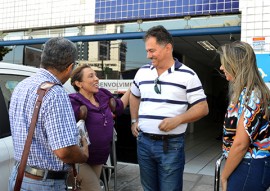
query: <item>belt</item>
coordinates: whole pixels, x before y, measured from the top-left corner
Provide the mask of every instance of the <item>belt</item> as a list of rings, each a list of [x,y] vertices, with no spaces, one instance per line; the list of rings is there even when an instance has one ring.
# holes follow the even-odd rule
[[[47,170],[36,168],[30,166],[26,166],[25,168],[25,172],[24,176],[35,180],[50,179],[65,180],[67,178],[68,172],[66,171],[53,171]],[[15,166],[19,167],[19,162],[17,161],[15,161]]]
[[[25,172],[24,176],[31,179],[38,180],[43,180],[43,177],[38,176],[30,174],[30,173]]]
[[[184,133],[180,134],[173,134],[163,135],[157,134],[143,133],[145,132],[141,133],[145,136],[149,137],[150,139],[157,140],[163,140],[179,137],[181,137],[185,135]]]
[[[26,177],[38,180],[40,180],[44,178],[47,179],[56,179],[60,180],[62,179],[66,179],[67,175],[67,171],[53,171],[41,169],[36,168],[28,166],[26,166],[25,171],[25,175]]]
[[[179,134],[174,134],[164,135],[154,134],[146,133],[142,132],[143,135],[153,140],[162,140],[163,142],[163,152],[166,153],[168,152],[168,139],[179,137],[184,137],[185,133]]]

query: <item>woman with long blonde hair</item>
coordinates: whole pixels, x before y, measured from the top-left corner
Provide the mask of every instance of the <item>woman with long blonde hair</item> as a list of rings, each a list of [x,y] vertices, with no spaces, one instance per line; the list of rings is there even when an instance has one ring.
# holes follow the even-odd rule
[[[238,41],[221,46],[218,50],[220,57],[221,65],[220,70],[224,72],[226,78],[229,82],[230,92],[229,90],[230,103],[225,117],[223,135],[223,152],[226,158],[225,165],[221,175],[221,182],[223,191],[264,191],[268,189],[270,185],[270,132],[269,117],[270,111],[269,107],[270,103],[270,91],[264,82],[257,67],[255,54],[251,46],[247,43]]]

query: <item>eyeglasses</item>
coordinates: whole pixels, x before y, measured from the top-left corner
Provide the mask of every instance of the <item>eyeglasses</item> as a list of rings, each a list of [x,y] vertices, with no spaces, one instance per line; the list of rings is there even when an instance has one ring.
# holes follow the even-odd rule
[[[157,77],[154,81],[154,90],[157,94],[161,94],[161,84],[159,80],[159,77]]]
[[[72,71],[73,70],[77,67],[78,63],[79,62],[74,62],[72,67]]]

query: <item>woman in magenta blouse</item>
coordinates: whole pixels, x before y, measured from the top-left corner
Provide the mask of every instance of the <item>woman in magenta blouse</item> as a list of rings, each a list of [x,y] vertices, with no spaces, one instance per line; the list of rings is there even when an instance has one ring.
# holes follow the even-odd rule
[[[79,120],[79,116],[80,106],[85,105],[88,111],[86,121],[85,119],[86,129],[87,129],[91,144],[89,146],[89,158],[87,163],[81,165],[79,169],[80,178],[82,179],[81,190],[94,191],[100,191],[100,184],[99,180],[103,164],[105,164],[108,158],[111,148],[111,143],[113,139],[113,127],[114,123],[112,111],[109,105],[110,100],[113,99],[115,100],[115,107],[113,108],[116,115],[120,115],[128,104],[129,95],[130,91],[129,90],[119,99],[115,99],[111,93],[107,90],[99,87],[99,78],[97,77],[95,72],[89,65],[85,64],[77,67],[73,72],[71,76],[71,83],[74,88],[77,92],[69,95],[75,115],[77,121]]]

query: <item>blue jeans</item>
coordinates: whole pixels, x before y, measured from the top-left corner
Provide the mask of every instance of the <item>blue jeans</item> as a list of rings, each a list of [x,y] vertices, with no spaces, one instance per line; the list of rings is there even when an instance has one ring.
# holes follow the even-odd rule
[[[21,187],[21,191],[67,191],[66,180],[56,180],[50,179],[36,180],[25,177],[23,177],[23,181]],[[19,163],[16,165],[15,165],[11,173],[9,180],[9,186],[8,190],[11,191],[15,190],[14,189],[15,184],[18,171],[18,167]]]
[[[258,191],[265,191],[269,188],[270,184],[270,157],[266,158],[260,159],[243,159],[241,162],[235,170],[231,175],[228,180],[228,189],[227,191]]]
[[[184,136],[168,139],[168,150],[165,154],[163,151],[163,140],[153,140],[148,137],[144,135],[140,132],[137,139],[137,149],[138,161],[140,169],[140,175],[141,181],[144,191],[181,191],[183,186],[183,174],[185,161],[184,148]]]

